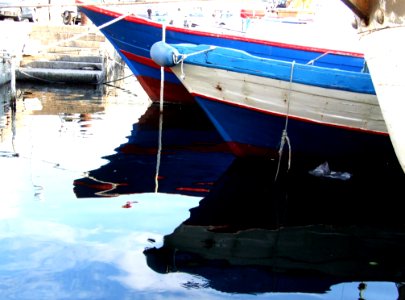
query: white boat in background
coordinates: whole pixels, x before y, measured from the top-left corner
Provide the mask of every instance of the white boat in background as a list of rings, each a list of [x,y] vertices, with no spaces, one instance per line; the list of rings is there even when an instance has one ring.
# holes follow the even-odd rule
[[[369,69],[383,115],[397,156],[402,168],[405,173],[405,70],[405,61],[403,57],[405,50],[405,44],[403,40],[405,36],[405,1],[401,0],[341,0],[357,15],[356,24],[360,36],[360,40]]]

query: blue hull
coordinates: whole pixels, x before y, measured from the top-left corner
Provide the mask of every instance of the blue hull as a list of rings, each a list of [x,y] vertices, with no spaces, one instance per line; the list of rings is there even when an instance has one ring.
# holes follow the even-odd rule
[[[380,158],[396,160],[391,141],[387,135],[342,128],[307,122],[291,118],[288,122],[287,134],[291,143],[291,150],[293,157],[315,158],[321,162],[322,160],[335,161],[342,165],[345,161],[349,166],[356,161],[370,160],[370,163]],[[250,156],[260,156],[277,158],[280,147],[282,134],[285,127],[285,117],[241,107],[228,103],[204,98],[199,96],[194,98],[207,114],[221,135],[231,148],[234,154],[241,157]],[[286,144],[283,150],[288,152],[288,145]]]
[[[322,57],[315,62],[317,66],[336,68],[354,71],[360,71],[364,65],[364,57],[358,53],[354,53],[283,44],[274,42],[248,38],[240,36],[210,33],[191,29],[171,27],[169,25],[166,29],[166,42],[172,44],[187,43],[216,45],[243,50],[253,55],[289,62],[294,61],[298,63],[307,63],[312,60],[320,57],[324,53],[329,52],[329,54]],[[160,67],[150,59],[150,49],[155,42],[162,40],[162,24],[154,22],[141,18],[130,16],[111,25],[101,29],[101,31],[122,57],[148,94],[152,101],[159,101],[160,81]],[[181,103],[193,101],[191,96],[176,77],[175,78],[169,69],[165,69],[165,88],[164,93],[166,102]],[[119,17],[119,13],[92,6],[83,6],[79,9],[98,27]]]

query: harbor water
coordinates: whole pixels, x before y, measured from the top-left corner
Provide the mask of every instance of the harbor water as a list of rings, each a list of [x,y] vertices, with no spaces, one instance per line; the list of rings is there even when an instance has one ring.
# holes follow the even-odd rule
[[[401,206],[404,175],[393,158],[377,158],[357,170],[342,170],[337,166],[329,166],[332,172],[323,173],[324,161],[302,163],[291,160],[291,169],[287,171],[287,162],[235,158],[198,106],[164,105],[162,114],[158,104],[152,104],[133,77],[103,86],[71,86],[60,84],[17,83],[17,101],[12,102],[7,84],[0,89],[0,300],[52,299],[149,299],[364,299],[387,300],[404,299],[405,265],[405,230]]]

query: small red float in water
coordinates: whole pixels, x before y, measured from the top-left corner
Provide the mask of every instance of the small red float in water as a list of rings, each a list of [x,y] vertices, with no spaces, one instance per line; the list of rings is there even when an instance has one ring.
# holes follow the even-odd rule
[[[131,208],[132,207],[132,203],[137,203],[139,202],[135,201],[130,202],[132,201],[127,201],[126,204],[123,205],[122,208]]]

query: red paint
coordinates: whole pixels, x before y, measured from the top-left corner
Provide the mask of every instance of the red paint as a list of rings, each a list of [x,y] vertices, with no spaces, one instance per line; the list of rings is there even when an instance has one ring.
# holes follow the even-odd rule
[[[132,203],[139,203],[136,201],[127,201],[126,204],[123,205],[122,208],[131,208],[132,207]]]
[[[130,60],[131,60],[144,65],[147,66],[157,69],[160,69],[160,66],[157,64],[150,58],[143,57],[121,49],[120,52],[126,57]],[[165,67],[165,72],[172,72],[170,68],[169,67]]]
[[[172,83],[165,81],[163,95],[164,93],[164,99],[163,97],[165,103],[182,104],[195,104],[195,100],[183,85],[179,83],[179,84]],[[160,79],[153,78],[144,76],[138,76],[137,78],[139,82],[149,97],[153,102],[160,102],[160,83],[161,85]]]
[[[125,205],[122,206],[122,208],[131,208],[132,207],[131,202],[128,201]]]
[[[172,83],[165,80],[163,94],[165,103],[195,104],[195,100],[194,99],[183,85],[179,83]],[[137,77],[138,81],[149,97],[153,102],[160,102],[160,89],[161,83],[160,78],[158,79],[143,75],[138,75]],[[155,63],[152,59],[144,57],[122,50],[121,49],[121,53],[130,60],[149,67],[157,69],[160,69],[160,66]],[[165,68],[165,72],[173,73],[170,68]]]
[[[249,145],[235,142],[229,142],[227,143],[233,154],[238,157],[245,157],[249,156],[262,157],[267,157],[270,159],[274,159],[278,158],[278,151],[275,150],[271,151],[270,149],[266,148]]]
[[[79,186],[79,185],[88,187],[93,189],[105,191],[103,190],[110,190],[114,188],[113,184],[107,183],[97,183],[91,184],[86,182],[82,182],[75,180],[74,183],[74,185]]]
[[[195,29],[181,28],[170,26],[166,26],[166,32],[181,32],[189,34],[198,36],[219,37],[227,39],[231,41],[234,40],[244,41],[254,43],[271,46],[283,47],[285,48],[307,50],[322,53],[328,52],[334,54],[348,55],[353,56],[360,57],[364,57],[363,53],[350,52],[346,51],[334,50],[322,48],[318,48],[307,46],[296,45],[258,39],[241,36],[233,35],[222,34],[197,30]],[[134,23],[141,24],[162,29],[162,24],[152,21],[134,16],[128,16],[123,20]],[[92,11],[116,18],[122,16],[121,13],[112,11],[96,6],[87,5],[83,5],[83,7]],[[84,1],[76,0],[76,2],[82,4]]]
[[[138,145],[132,144],[126,144],[119,148],[119,151],[122,153],[128,154],[147,155],[156,155],[157,153],[157,148],[146,147],[142,147]]]
[[[240,16],[242,17],[240,18],[258,19],[262,18],[265,16],[265,12],[264,10],[246,9],[241,9]]]
[[[179,187],[177,188],[176,189],[176,190],[181,191],[198,192],[207,192],[207,193],[211,190],[202,188],[182,187]]]

